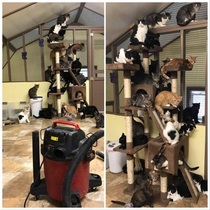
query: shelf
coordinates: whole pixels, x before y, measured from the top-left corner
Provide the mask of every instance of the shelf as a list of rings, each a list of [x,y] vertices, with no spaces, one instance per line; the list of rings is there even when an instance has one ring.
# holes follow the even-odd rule
[[[128,49],[131,49],[139,52],[140,53],[145,52],[143,51],[147,51],[149,53],[162,52],[163,50],[163,48],[159,46],[155,45],[154,44],[154,49],[149,49],[145,47],[142,47],[142,45],[130,45],[129,44]]]
[[[70,69],[68,68],[55,68],[52,70],[57,71],[62,71]]]
[[[129,110],[139,110],[146,111],[147,109],[148,108],[144,108],[136,106],[124,106],[120,107],[120,109]]]
[[[106,64],[106,69],[108,70],[123,71],[125,70],[130,71],[138,71],[139,69],[139,65],[137,64],[126,64],[120,63],[116,63],[114,64]]]
[[[137,146],[132,149],[122,149],[118,148],[121,146],[119,146],[116,147],[112,150],[124,153],[131,155],[132,155],[144,148],[147,147],[148,143],[145,143],[147,144]]]
[[[169,71],[190,71],[193,69],[189,69],[184,65],[169,65],[171,66],[166,66],[164,69],[164,71],[168,72]]]
[[[49,95],[56,95],[54,96],[64,95],[64,93],[49,93]]]
[[[61,49],[59,48],[65,48],[65,50],[68,46],[68,44],[66,44],[62,42],[63,43],[49,43],[48,46],[50,49],[59,49],[57,48]]]

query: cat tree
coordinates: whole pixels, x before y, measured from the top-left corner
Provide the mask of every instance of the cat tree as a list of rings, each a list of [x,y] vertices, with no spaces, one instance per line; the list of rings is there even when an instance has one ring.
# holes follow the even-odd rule
[[[120,149],[119,150],[119,146],[114,149],[114,151],[122,152],[127,154],[127,178],[128,186],[125,192],[130,192],[129,195],[134,189],[134,172],[133,155],[142,149],[148,146],[148,149],[145,149],[145,168],[153,170],[155,168],[151,163],[151,161],[158,152],[163,144],[167,142],[167,141],[163,134],[163,125],[155,109],[147,108],[143,108],[131,106],[131,94],[135,94],[137,90],[142,89],[152,96],[153,103],[155,98],[156,88],[152,85],[135,85],[133,84],[131,89],[131,72],[139,70],[139,65],[135,64],[127,64],[117,63],[115,64],[107,64],[107,70],[118,71],[123,71],[124,81],[124,107],[120,107],[125,110],[126,132],[126,150]],[[197,202],[199,195],[191,176],[188,170],[183,167],[178,165],[178,154],[181,149],[187,157],[188,149],[188,137],[183,135],[178,143],[174,145],[170,145],[166,147],[163,154],[165,155],[169,162],[168,169],[164,169],[160,171],[160,186],[154,186],[153,203],[158,203],[166,207],[169,201],[167,198],[167,186],[168,182],[167,178],[169,173],[177,176],[178,169],[179,167],[186,182],[192,196],[195,202]],[[132,111],[136,110],[140,110],[144,111],[144,129],[145,135],[149,136],[149,140],[147,144],[139,146],[133,148],[132,123]],[[155,60],[159,60],[159,52],[162,51],[162,48],[158,46],[151,50],[141,46],[133,46],[131,45],[127,48],[143,53],[143,66],[145,70],[145,73],[149,73],[149,53],[154,53]],[[183,66],[171,66],[166,69],[166,71],[172,71],[172,92],[177,93],[177,71],[181,71],[190,70]],[[154,138],[150,138],[149,129],[149,114],[156,126],[159,132],[160,136]],[[176,108],[169,106],[171,107],[164,107],[162,108],[173,110]],[[175,114],[174,118],[178,118]]]

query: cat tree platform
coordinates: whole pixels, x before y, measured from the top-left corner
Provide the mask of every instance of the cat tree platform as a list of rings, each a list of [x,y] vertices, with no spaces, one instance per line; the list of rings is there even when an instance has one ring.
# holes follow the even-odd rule
[[[188,68],[184,65],[171,65],[169,66],[165,66],[164,71],[168,72],[171,71],[169,72],[178,71],[189,71],[193,70]]]
[[[157,45],[154,45],[154,48],[149,49],[146,47],[142,47],[142,45],[130,45],[126,48],[129,49],[130,49],[140,52],[138,53],[142,53],[146,51],[150,53],[162,52],[163,50],[163,48]]]
[[[49,43],[48,46],[50,49],[58,49],[59,48],[60,49],[65,48],[65,49],[70,45],[63,43]]]
[[[113,64],[106,64],[106,68],[107,70],[120,71],[138,71],[139,69],[139,65],[137,64],[127,64],[119,63],[115,63]]]

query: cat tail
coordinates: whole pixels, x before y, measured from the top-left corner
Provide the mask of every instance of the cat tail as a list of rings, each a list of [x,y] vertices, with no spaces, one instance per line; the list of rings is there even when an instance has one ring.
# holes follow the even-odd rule
[[[191,168],[184,160],[183,163],[183,164],[185,167],[186,168],[190,171],[194,171],[198,169],[199,167],[199,166]]]
[[[165,70],[165,66],[164,65],[161,69],[161,73],[165,79],[166,77],[167,81],[169,78],[165,73],[164,68]]]
[[[34,115],[32,116],[37,119],[40,118]]]
[[[111,202],[116,204],[124,206],[126,203],[124,202],[111,200]]]
[[[165,119],[164,112],[161,106],[160,105],[156,105],[155,103],[155,108],[158,110],[161,115],[163,119]]]

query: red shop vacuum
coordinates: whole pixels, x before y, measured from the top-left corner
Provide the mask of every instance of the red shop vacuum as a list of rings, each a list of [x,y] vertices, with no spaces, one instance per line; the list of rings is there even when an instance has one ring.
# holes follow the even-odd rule
[[[100,130],[93,134],[87,138],[83,130],[81,130],[78,124],[64,121],[54,121],[52,125],[40,131],[40,136],[42,136],[42,131],[45,131],[44,136],[43,143],[41,146],[41,153],[43,156],[43,161],[40,166],[39,145],[39,132],[35,130],[32,134],[33,148],[33,174],[34,182],[32,183],[30,191],[25,201],[24,206],[25,207],[27,199],[30,194],[34,195],[37,201],[40,195],[47,194],[54,199],[62,202],[63,207],[81,207],[81,199],[90,191],[94,190],[102,184],[101,177],[96,174],[89,173],[89,169],[90,161],[95,158],[95,151],[91,148],[98,139],[104,136],[104,131]],[[40,170],[43,164],[44,166],[44,170],[45,178],[40,179]],[[56,124],[62,124],[69,125],[68,127],[64,126],[59,126]]]

